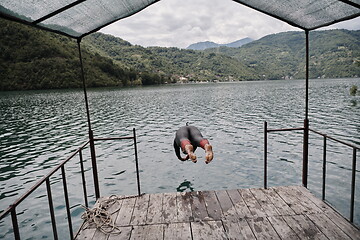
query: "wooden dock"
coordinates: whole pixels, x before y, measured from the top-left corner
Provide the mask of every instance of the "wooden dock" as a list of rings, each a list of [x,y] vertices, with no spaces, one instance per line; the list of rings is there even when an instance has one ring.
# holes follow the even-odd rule
[[[268,239],[346,239],[360,239],[360,231],[322,201],[314,196],[304,187],[292,186],[290,187],[275,187],[267,189],[247,189],[177,193],[144,194],[140,197],[123,199],[119,200],[108,209],[115,224],[122,233],[116,234],[105,234],[91,225],[81,230],[76,238],[78,240],[88,239],[98,240],[147,239],[167,239],[173,240],[180,239]]]

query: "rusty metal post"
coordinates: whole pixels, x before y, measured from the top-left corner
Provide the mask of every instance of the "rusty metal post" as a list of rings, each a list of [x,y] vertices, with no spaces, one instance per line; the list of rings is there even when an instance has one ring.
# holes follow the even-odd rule
[[[74,239],[72,224],[71,213],[70,209],[70,205],[68,191],[67,187],[66,174],[64,165],[62,166],[61,167],[61,172],[63,184],[64,195],[65,199],[66,211],[67,213],[68,223],[70,238],[72,240]]]
[[[13,225],[14,239],[16,240],[20,240],[20,236],[18,224],[16,209],[16,207],[13,207],[11,211],[12,225]]]
[[[85,205],[86,207],[90,207],[88,206],[87,193],[86,185],[85,172],[83,162],[82,152],[82,148],[80,148],[79,151],[80,164],[81,170],[82,180],[83,190]]]
[[[136,136],[135,128],[133,128],[133,136],[134,142],[135,158],[136,169],[137,179],[138,195],[139,196],[141,195],[140,184],[139,168],[138,163],[137,149]]]
[[[303,148],[303,165],[302,178],[302,182],[303,186],[307,188],[308,172],[308,154],[309,134],[309,125],[308,112],[309,86],[309,30],[305,30],[306,38],[306,84],[305,105],[305,112],[304,127]]]
[[[95,195],[96,199],[100,198],[100,194],[98,178],[95,149],[94,141],[93,132],[91,128],[91,123],[90,118],[89,107],[86,89],[85,77],[81,52],[81,45],[80,47],[81,38],[80,38],[78,39],[77,39],[79,55],[81,68],[81,74],[83,85],[86,109],[87,117],[89,132],[90,148],[92,163],[93,176],[94,180]]]
[[[323,174],[322,179],[323,177],[322,181],[323,179],[322,188],[322,200],[325,200],[326,188],[326,152],[327,144],[327,140],[326,136],[323,136]]]
[[[355,195],[355,191],[356,173],[356,148],[353,148],[353,153],[352,170],[352,175],[351,190],[351,194],[350,211],[350,222],[352,222],[353,224],[354,216],[354,209]]]
[[[48,198],[49,207],[51,219],[53,232],[53,236],[55,240],[59,239],[58,238],[56,223],[55,217],[54,208],[52,197],[50,182],[49,178],[47,178],[46,181],[47,192]]]
[[[265,120],[264,125],[264,188],[267,189],[267,131],[268,133],[267,128],[267,123]]]

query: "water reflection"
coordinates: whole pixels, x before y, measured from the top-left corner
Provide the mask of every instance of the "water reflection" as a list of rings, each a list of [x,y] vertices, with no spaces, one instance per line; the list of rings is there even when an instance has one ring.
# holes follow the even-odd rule
[[[357,100],[355,99],[353,99],[350,101],[352,105],[352,107],[356,107],[357,105]]]
[[[191,182],[186,180],[183,182],[176,188],[177,192],[184,192],[188,191],[193,192],[194,190],[194,189]]]

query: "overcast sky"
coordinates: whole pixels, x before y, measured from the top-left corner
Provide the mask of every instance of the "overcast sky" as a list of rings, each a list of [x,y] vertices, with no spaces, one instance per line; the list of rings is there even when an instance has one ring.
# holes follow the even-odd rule
[[[128,41],[132,44],[140,45],[145,47],[150,46],[173,47],[185,48],[193,43],[208,41],[212,41],[218,43],[229,43],[244,38],[249,37],[255,40],[269,34],[288,31],[301,31],[301,30],[281,21],[256,11],[230,0],[162,0],[150,6],[138,13],[132,16],[114,23],[100,30],[100,32],[110,34]],[[337,28],[344,28],[352,30],[360,30],[360,17],[355,19],[330,26],[322,29]]]

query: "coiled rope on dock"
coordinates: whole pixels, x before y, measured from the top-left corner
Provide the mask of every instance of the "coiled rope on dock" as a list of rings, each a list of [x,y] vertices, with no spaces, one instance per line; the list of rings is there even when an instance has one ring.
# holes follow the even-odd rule
[[[120,204],[119,200],[123,200],[126,199],[140,197],[137,195],[133,196],[120,197],[113,195],[109,197],[110,198],[99,200],[92,209],[84,206],[82,206],[85,210],[81,217],[85,221],[81,228],[83,230],[89,228],[94,228],[94,227],[100,231],[105,234],[120,234],[121,232],[120,227],[115,224],[115,220],[112,216],[120,210]],[[115,208],[115,210],[111,212],[108,211],[111,207],[113,210],[115,204],[119,204],[119,206]],[[142,196],[143,194],[139,195]]]

